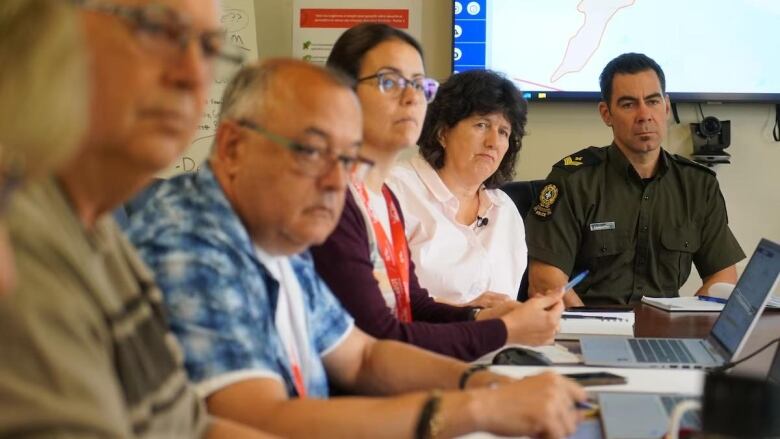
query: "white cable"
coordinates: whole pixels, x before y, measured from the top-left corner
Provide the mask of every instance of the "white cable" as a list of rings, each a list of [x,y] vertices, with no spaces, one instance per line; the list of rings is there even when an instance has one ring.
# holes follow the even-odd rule
[[[697,400],[691,400],[685,400],[678,403],[672,412],[669,423],[669,439],[678,439],[680,424],[682,419],[686,412],[693,410],[701,410],[701,403]]]

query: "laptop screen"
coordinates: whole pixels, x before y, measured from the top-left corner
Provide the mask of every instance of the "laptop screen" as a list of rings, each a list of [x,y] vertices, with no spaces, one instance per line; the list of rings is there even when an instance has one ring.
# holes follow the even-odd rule
[[[738,281],[729,299],[714,326],[711,333],[732,355],[736,353],[766,301],[780,273],[780,245],[767,240],[762,239],[749,261],[742,275]]]

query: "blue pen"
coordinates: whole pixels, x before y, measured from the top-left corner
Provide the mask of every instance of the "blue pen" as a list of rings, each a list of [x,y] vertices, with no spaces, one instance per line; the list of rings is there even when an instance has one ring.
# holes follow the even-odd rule
[[[589,270],[584,270],[573,278],[565,285],[564,290],[565,291],[567,291],[571,289],[578,284],[589,274]]]
[[[576,401],[575,407],[580,410],[592,410],[596,409],[597,406],[587,401]]]
[[[727,303],[727,300],[725,299],[720,298],[711,296],[697,296],[698,300],[699,300],[718,303],[723,304]]]

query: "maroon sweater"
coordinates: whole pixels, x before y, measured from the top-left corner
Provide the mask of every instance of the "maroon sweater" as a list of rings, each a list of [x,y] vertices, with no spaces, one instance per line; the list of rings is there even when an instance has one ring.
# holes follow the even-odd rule
[[[413,319],[413,323],[403,323],[398,320],[383,298],[378,284],[373,275],[374,266],[370,258],[369,235],[363,215],[350,191],[347,191],[346,204],[337,228],[323,245],[312,248],[315,265],[318,272],[349,313],[354,317],[358,328],[377,338],[404,341],[429,350],[468,361],[475,359],[504,345],[507,338],[506,326],[501,320],[469,321],[470,308],[438,303],[431,298],[426,290],[419,285],[410,256],[410,297]],[[400,214],[401,210],[397,200],[393,194],[393,200]]]

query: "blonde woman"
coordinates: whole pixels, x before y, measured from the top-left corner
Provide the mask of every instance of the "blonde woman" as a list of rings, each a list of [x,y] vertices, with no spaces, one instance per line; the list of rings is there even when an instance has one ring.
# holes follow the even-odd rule
[[[87,99],[84,57],[74,12],[68,3],[61,0],[1,0],[0,8],[0,217],[6,209],[12,191],[24,180],[44,173],[65,159],[74,150],[85,125]],[[0,295],[13,287],[14,280],[13,262],[4,227],[0,226]]]

